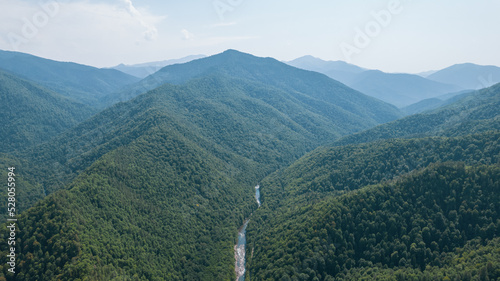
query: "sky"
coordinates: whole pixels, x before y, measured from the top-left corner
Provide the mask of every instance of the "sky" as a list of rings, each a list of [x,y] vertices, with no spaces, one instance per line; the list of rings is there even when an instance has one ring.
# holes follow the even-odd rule
[[[228,49],[234,49],[262,57],[272,57],[282,61],[288,61],[308,54],[326,60],[342,60],[362,67],[390,72],[416,73],[431,70],[437,70],[459,63],[471,62],[482,65],[500,65],[500,16],[500,0],[439,0],[354,0],[349,1],[331,0],[190,0],[184,1],[162,0],[0,0],[0,49],[27,53],[59,61],[69,61],[99,67],[111,67],[121,63],[133,64],[179,58],[190,55],[213,55]]]

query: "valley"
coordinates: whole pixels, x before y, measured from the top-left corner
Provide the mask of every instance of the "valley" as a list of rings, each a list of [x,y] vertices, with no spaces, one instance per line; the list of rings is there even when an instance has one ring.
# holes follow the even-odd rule
[[[388,74],[341,63],[321,62],[308,57],[285,63],[231,49],[212,56],[192,56],[184,60],[105,69],[48,60],[22,53],[0,51],[0,100],[5,107],[0,114],[5,123],[0,132],[0,177],[6,180],[8,167],[16,167],[17,198],[16,275],[8,271],[7,254],[11,251],[6,243],[0,243],[0,280],[431,280],[495,280],[500,278],[499,245],[500,203],[500,83],[468,91],[474,77],[465,82],[465,73],[487,69],[468,65],[431,74],[428,78],[407,74]],[[2,213],[1,234],[7,238],[6,214]],[[464,84],[453,84],[453,70]],[[149,66],[157,67],[154,73],[145,74]],[[7,193],[3,191],[0,200],[7,203]],[[407,110],[400,107],[422,102]]]

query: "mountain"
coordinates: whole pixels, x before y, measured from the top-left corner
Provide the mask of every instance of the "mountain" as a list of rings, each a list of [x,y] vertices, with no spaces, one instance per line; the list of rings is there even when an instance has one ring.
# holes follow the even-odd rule
[[[425,99],[419,102],[412,104],[401,109],[401,111],[409,115],[420,113],[438,108],[452,103],[464,97],[469,94],[473,94],[474,91],[469,90],[465,90],[459,92],[447,94],[440,96],[435,98]]]
[[[464,89],[480,89],[488,87],[500,82],[500,67],[494,66],[485,66],[468,63],[457,64],[441,70],[432,74],[427,77],[428,79],[442,83],[457,85]]]
[[[319,73],[299,69],[287,65],[271,58],[261,58],[233,50],[229,50],[220,54],[182,64],[171,65],[164,68],[134,85],[128,90],[116,95],[110,95],[107,103],[112,104],[118,101],[126,101],[148,90],[166,83],[175,84],[181,84],[191,79],[207,75],[222,75],[239,79],[243,79],[249,82],[262,84],[285,91],[293,96],[295,100],[306,105],[317,113],[323,116],[327,115],[330,120],[343,126],[350,126],[355,125],[345,123],[344,117],[353,118],[362,117],[355,122],[368,124],[381,123],[396,119],[401,114],[395,107],[354,91],[348,87]]]
[[[461,90],[463,89],[452,83],[441,83],[429,80],[418,75],[406,74],[387,73],[377,70],[369,70],[341,61],[326,61],[310,56],[305,56],[289,62],[288,64],[299,68],[323,73],[331,78],[339,81],[356,90],[399,107],[403,107],[420,101],[424,99],[434,98],[441,95]]]
[[[291,61],[285,63],[289,65],[299,68],[303,69],[317,72],[322,73],[347,85],[355,78],[357,74],[358,74],[367,70],[357,66],[341,61],[325,61],[315,57],[311,56],[304,56]]]
[[[437,72],[437,70],[429,70],[431,71],[426,71],[418,73],[415,74],[417,75],[425,78],[432,74]]]
[[[226,144],[231,151],[251,158],[273,158],[273,169],[300,157],[307,151],[345,135],[372,127],[383,122],[396,119],[400,112],[394,107],[359,93],[321,74],[297,69],[270,59],[257,58],[246,54],[230,51],[210,58],[193,61],[186,64],[170,66],[144,80],[153,79],[158,75],[171,76],[178,75],[179,85],[166,84],[155,90],[165,92],[172,97],[162,111],[167,109],[172,119],[184,124],[189,124],[189,131],[195,134],[204,134],[207,139],[216,140],[219,145]],[[146,98],[141,95],[129,103],[119,103],[35,151],[27,150],[23,157],[32,159],[34,175],[46,186],[48,194],[61,188],[77,174],[88,167],[101,156],[119,146],[132,140],[130,136],[144,133],[139,127],[129,125],[130,119],[149,108],[151,104],[139,104]],[[195,70],[200,71],[201,65],[208,68],[200,74],[193,74]],[[199,76],[182,84],[190,76]],[[56,171],[52,170],[53,165],[60,168]],[[221,124],[214,127],[214,121]],[[217,65],[210,68],[210,63]],[[166,102],[157,101],[158,105]],[[252,77],[253,73],[260,76]]]
[[[344,135],[395,117],[400,113],[394,107],[359,93],[321,74],[297,69],[270,59],[262,59],[230,50],[221,55],[180,65],[167,66],[156,74],[173,80],[176,84],[164,84],[129,101],[115,104],[47,143],[20,154],[26,160],[20,167],[29,178],[43,187],[48,196],[19,216],[19,259],[28,261],[18,266],[18,277],[24,280],[81,279],[92,278],[102,280],[132,278],[150,280],[234,280],[234,238],[240,225],[257,207],[253,196],[254,184],[271,172],[286,166],[316,147]]]
[[[131,65],[127,65],[121,64],[112,68],[127,74],[140,78],[144,78],[156,72],[162,68],[168,65],[185,63],[197,59],[204,58],[204,55],[193,55],[185,57],[179,59],[175,59],[153,62]]]
[[[427,280],[494,280],[500,277],[498,255],[499,240],[497,231],[500,224],[498,217],[500,209],[497,203],[499,199],[500,173],[498,166],[467,167],[462,164],[449,163],[445,164],[435,164],[394,181],[385,182],[339,196],[331,196],[313,203],[289,202],[285,210],[262,214],[254,218],[255,223],[249,225],[247,234],[252,253],[247,263],[250,280],[355,280],[408,280],[413,278]]]
[[[377,70],[365,71],[357,76],[347,85],[361,92],[400,107],[406,106],[424,99],[433,98],[445,94],[462,90],[460,87],[450,84],[446,84],[433,81],[427,79],[416,75],[408,74],[385,73]]]
[[[76,102],[44,88],[29,81],[20,78],[15,75],[0,70],[0,104],[2,104],[2,109],[0,112],[0,119],[3,120],[3,124],[0,128],[0,141],[2,145],[0,152],[12,152],[16,150],[28,149],[49,140],[59,134],[91,116],[95,111],[86,105]]]
[[[405,117],[395,121],[375,127],[366,131],[354,134],[337,141],[337,145],[367,142],[383,139],[398,138],[406,138],[428,136],[458,136],[467,134],[500,129],[499,123],[500,91],[500,83],[494,86],[467,94],[452,103],[434,110],[421,113]]]
[[[498,166],[500,159],[500,130],[498,116],[500,89],[499,85],[465,95],[448,105],[429,113],[413,115],[345,138],[331,146],[322,146],[304,156],[288,167],[271,174],[260,182],[261,206],[253,215],[246,232],[250,256],[247,262],[248,280],[393,280],[407,280],[413,278],[421,280],[493,280],[500,278],[497,248],[500,242],[498,235],[500,206],[494,202],[499,201],[500,173]],[[436,137],[414,138],[425,135],[440,135]]]
[[[46,59],[27,54],[0,50],[0,68],[13,73],[25,79],[28,79],[38,83],[44,87],[76,101],[95,107],[102,107],[99,101],[104,95],[117,91],[132,83],[136,82],[140,79],[113,69],[101,69],[69,62],[60,62]]]

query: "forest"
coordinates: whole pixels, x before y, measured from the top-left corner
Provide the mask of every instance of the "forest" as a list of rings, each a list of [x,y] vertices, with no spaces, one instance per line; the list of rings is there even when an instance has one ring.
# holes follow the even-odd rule
[[[407,116],[398,108],[352,89],[320,73],[295,68],[271,58],[260,58],[230,49],[220,54],[186,63],[167,66],[142,80],[134,79],[120,72],[46,60],[28,55],[0,51],[0,101],[8,106],[0,114],[7,124],[0,129],[0,179],[7,183],[8,167],[16,167],[16,250],[17,260],[15,276],[8,271],[9,244],[0,242],[0,280],[234,280],[234,246],[241,226],[248,217],[246,280],[498,280],[500,276],[500,224],[499,111],[500,84],[464,95],[450,103],[429,111]],[[1,213],[0,236],[8,237],[7,214]],[[254,194],[257,183],[260,187],[262,206],[258,208]],[[7,192],[3,189],[0,194],[1,204],[6,208]]]

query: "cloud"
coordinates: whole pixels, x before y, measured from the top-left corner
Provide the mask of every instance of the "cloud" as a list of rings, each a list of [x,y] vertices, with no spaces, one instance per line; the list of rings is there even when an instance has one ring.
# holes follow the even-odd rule
[[[131,0],[119,0],[122,2],[123,6],[129,14],[141,24],[147,30],[142,34],[144,34],[144,38],[149,41],[152,41],[157,39],[158,32],[155,26],[146,22],[143,15],[135,8]]]
[[[194,38],[194,34],[193,34],[187,30],[186,29],[182,29],[181,32],[183,35],[183,39],[186,40],[192,40]]]
[[[145,60],[151,60],[149,57],[158,46],[163,46],[168,39],[167,35],[159,37],[157,27],[166,17],[154,14],[147,9],[141,9],[134,6],[133,2],[124,0],[104,1],[74,0],[70,1],[52,0],[39,1],[35,0],[0,0],[0,49],[24,52],[57,60],[72,61],[97,66],[108,66],[117,64],[131,58],[131,54],[141,54]],[[51,3],[59,8],[47,9],[46,5]],[[150,44],[151,40],[155,40],[155,44]]]
[[[216,23],[209,26],[209,28],[212,28],[225,27],[237,25],[237,22],[223,22],[219,23]]]

